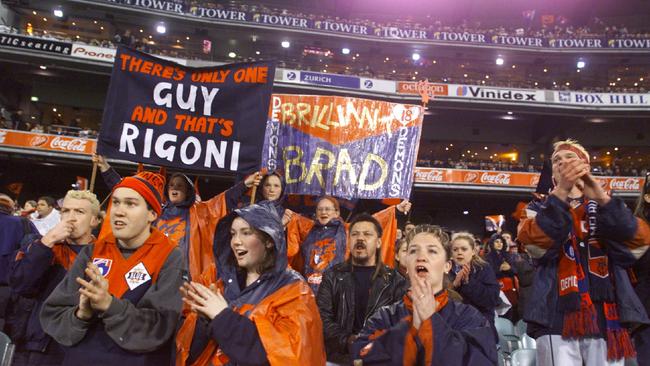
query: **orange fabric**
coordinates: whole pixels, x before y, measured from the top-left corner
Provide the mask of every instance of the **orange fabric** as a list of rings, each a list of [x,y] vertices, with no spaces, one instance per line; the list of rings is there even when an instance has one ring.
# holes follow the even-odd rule
[[[185,319],[177,333],[175,341],[176,347],[176,365],[180,366],[185,365],[189,355],[191,345],[199,315],[195,312],[191,311],[188,306],[184,304],[183,313]],[[216,343],[211,339],[206,348],[192,365],[206,365],[209,361],[212,355],[217,350]],[[208,268],[199,276],[191,278],[193,281],[198,282],[207,287],[211,284],[216,276],[216,267],[213,265]]]
[[[300,272],[304,266],[304,260],[300,254],[300,247],[315,224],[315,221],[294,212],[286,228],[287,238],[287,255],[290,267]]]
[[[394,249],[396,238],[397,229],[396,210],[395,206],[391,206],[374,214],[373,216],[380,224],[383,229],[381,248],[381,254],[382,262],[388,266],[393,267],[395,258]]]
[[[249,310],[248,318],[254,321],[271,366],[296,365],[324,365],[326,360],[321,320],[312,291],[304,281],[297,281],[282,288],[252,307],[247,305],[234,310],[242,315]],[[192,366],[202,366],[211,364],[216,366],[228,363],[228,357],[216,348],[215,342],[211,339],[206,349]]]
[[[148,203],[157,215],[161,215],[162,203],[165,181],[164,177],[156,173],[149,172],[143,171],[145,172],[139,172],[137,175],[123,178],[118,184],[113,187],[113,191],[122,187],[132,189],[142,196],[144,200]]]
[[[543,249],[547,249],[551,248],[553,244],[553,240],[545,234],[541,228],[537,224],[534,218],[527,218],[521,220],[518,230],[517,239],[525,245],[534,245],[539,247]]]
[[[640,218],[635,218],[637,219],[638,227],[637,231],[632,239],[624,242],[627,247],[633,249],[639,248],[645,246],[650,246],[650,223]]]
[[[403,365],[414,365],[417,357],[417,348],[415,348],[415,337],[418,337],[425,350],[425,355],[426,365],[430,365],[432,361],[434,352],[433,339],[434,339],[433,328],[431,317],[421,322],[419,329],[415,329],[412,325],[412,316],[405,318],[411,325],[409,332],[405,341],[405,346],[403,356]],[[449,294],[447,290],[444,290],[437,295],[435,295],[436,305],[436,314],[448,304],[449,298]],[[408,294],[403,297],[404,304],[411,314],[413,313],[413,302]]]
[[[228,214],[225,191],[207,201],[197,202],[190,207],[189,216],[190,233],[189,254],[189,271],[192,279],[200,277],[204,272],[212,267],[216,267],[213,251],[213,243],[217,224],[222,218]]]
[[[416,365],[417,357],[417,345],[415,341],[415,337],[417,333],[417,330],[411,326],[411,327],[407,333],[404,345],[403,356],[403,365]],[[412,324],[412,316],[408,316],[404,320],[411,324]]]
[[[67,271],[68,271],[76,259],[77,253],[72,250],[66,243],[56,243],[52,248],[54,256],[54,263],[61,265]]]
[[[300,247],[315,224],[315,221],[299,214],[294,214],[287,226],[287,254],[291,268],[300,272],[304,266],[305,259],[300,254]],[[395,214],[396,211],[395,206],[391,206],[372,215],[379,223],[383,229],[383,233],[381,237],[381,261],[388,266],[392,267],[395,262],[395,241],[397,237],[397,220]],[[350,224],[345,223],[345,230],[348,235],[347,240],[349,240]],[[349,253],[349,249],[346,242],[345,250],[347,258]]]
[[[433,327],[431,318],[430,318],[423,321],[420,326],[417,333],[420,340],[423,345],[425,352],[425,365],[431,365],[432,363],[434,347],[433,344],[434,340]]]
[[[449,299],[449,295],[448,290],[444,290],[434,297],[437,303],[436,308],[436,312],[438,312],[447,305]],[[410,292],[403,296],[403,301],[406,307],[410,313],[413,313],[413,304],[411,299],[409,295],[411,290],[408,291]]]
[[[505,277],[503,278],[497,279],[501,286],[501,289],[513,307],[518,304],[518,282],[517,277]]]
[[[251,313],[250,317],[255,323],[262,342],[267,353],[268,360],[272,366],[289,365],[325,365],[325,353],[321,318],[315,300],[314,294],[305,281],[297,281],[280,289],[257,304]]]
[[[287,253],[291,268],[301,271],[304,266],[305,259],[300,256],[300,247],[315,224],[315,221],[296,213],[292,217],[287,226]],[[396,211],[395,206],[391,206],[372,215],[380,224],[383,229],[381,248],[381,254],[382,262],[387,265],[392,267],[394,264],[394,251],[397,229]],[[349,224],[345,222],[345,230],[349,235]],[[348,248],[346,244],[346,255],[347,257]]]
[[[164,264],[169,254],[176,247],[159,231],[153,228],[151,234],[144,244],[137,249],[129,258],[125,258],[119,250],[115,238],[111,236],[98,240],[95,244],[91,261],[97,258],[101,258],[113,261],[108,271],[104,276],[109,281],[109,292],[117,298],[121,298],[129,289],[125,276],[131,269],[140,263],[144,265],[151,278],[152,283],[156,282],[158,275]]]

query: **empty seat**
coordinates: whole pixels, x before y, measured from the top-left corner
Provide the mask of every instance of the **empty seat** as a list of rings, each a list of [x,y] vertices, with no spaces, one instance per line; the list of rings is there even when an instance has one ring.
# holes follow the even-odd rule
[[[501,351],[507,354],[511,354],[513,352],[518,349],[523,348],[520,340],[518,336],[512,335],[503,335],[499,334],[499,343]]]
[[[12,363],[15,346],[11,341],[11,339],[4,333],[0,332],[0,366],[8,366]]]
[[[526,335],[527,326],[526,322],[522,319],[520,319],[515,325],[514,330],[516,335],[520,337],[522,337],[525,333]]]
[[[516,335],[515,331],[514,326],[510,320],[505,318],[497,317],[495,319],[495,326],[497,331],[499,335]]]
[[[512,352],[510,356],[510,366],[536,366],[536,350],[530,349],[519,349]]]
[[[536,349],[536,340],[526,334],[523,334],[520,339],[521,341],[522,348],[527,349]]]

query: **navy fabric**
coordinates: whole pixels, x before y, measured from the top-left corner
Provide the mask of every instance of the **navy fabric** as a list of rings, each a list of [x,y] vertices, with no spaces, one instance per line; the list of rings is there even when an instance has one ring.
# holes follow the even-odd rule
[[[639,329],[634,332],[633,337],[634,342],[637,353],[637,360],[638,366],[650,366],[650,326],[645,325]]]
[[[172,361],[171,345],[173,338],[154,351],[143,353],[132,352],[125,349],[113,340],[104,329],[104,324],[97,319],[93,319],[85,337],[77,344],[71,347],[64,347],[65,353],[65,357],[63,363],[64,366],[101,364],[110,365],[124,365],[124,360],[128,360],[128,365],[139,366],[147,366],[170,365]],[[151,286],[153,281],[150,280],[132,290],[127,290],[121,298],[129,301],[135,306]]]
[[[222,219],[215,235],[214,247],[219,279],[223,281],[224,287],[224,296],[230,308],[239,308],[246,305],[255,305],[282,288],[297,281],[301,281],[302,277],[296,272],[287,268],[287,249],[283,225],[273,202],[263,201],[257,204],[238,209],[226,219]],[[230,358],[232,364],[265,364],[267,357],[255,324],[247,318],[248,312],[241,315],[231,310],[226,309],[211,321],[207,327],[201,324],[197,324],[192,343],[189,359],[190,363],[197,358],[207,342],[207,337],[211,337],[217,341],[221,350]],[[274,240],[276,255],[276,261],[273,269],[260,275],[258,280],[246,287],[240,285],[243,274],[236,264],[230,243],[230,235],[225,226],[232,222],[234,215],[241,217],[251,226],[269,235]],[[224,332],[223,329],[236,329],[236,332]]]
[[[568,204],[551,195],[542,203],[534,203],[528,207],[537,212],[535,220],[539,227],[554,243],[539,260],[536,269],[532,290],[525,306],[524,318],[528,323],[528,334],[534,338],[547,334],[562,335],[563,314],[558,308],[558,265],[561,248],[572,229],[572,220]],[[621,323],[650,324],[650,321],[642,304],[632,288],[626,269],[631,263],[632,254],[621,242],[633,237],[637,227],[636,219],[622,201],[613,197],[608,204],[598,208],[597,220],[599,237],[606,245],[606,250],[615,287],[616,302]],[[606,330],[602,304],[597,304],[599,329]],[[583,268],[588,268],[586,247],[579,246]]]
[[[498,335],[494,324],[495,310],[500,303],[499,293],[500,291],[500,286],[489,263],[486,263],[482,266],[473,265],[470,273],[469,282],[460,284],[462,285],[455,289],[463,298],[463,303],[473,306],[478,309],[481,313],[489,322],[493,329],[495,336]],[[450,281],[453,282],[456,277],[455,271],[449,271]]]
[[[489,241],[490,250],[485,259],[489,263],[495,274],[497,278],[512,277],[516,276],[516,270],[514,264],[514,260],[508,251],[507,244],[504,238],[499,234],[493,234]],[[498,250],[494,248],[494,243],[496,239],[500,239],[503,244],[502,248]],[[501,271],[500,268],[503,262],[507,262],[511,267],[511,269],[507,271]]]
[[[317,294],[320,281],[315,282],[310,279],[312,275],[317,276],[322,275],[328,269],[339,263],[344,262],[347,246],[347,234],[345,224],[339,217],[331,220],[324,226],[317,220],[300,247],[301,256],[304,260],[304,265],[301,272],[314,292]],[[335,256],[327,263],[323,263],[324,259],[330,252]]]
[[[43,359],[53,362],[62,360],[62,352],[57,344],[43,330],[38,317],[43,303],[65,276],[67,272],[65,268],[53,262],[54,256],[52,249],[44,245],[39,240],[25,245],[19,250],[24,254],[22,258],[11,262],[9,268],[9,282],[12,292],[7,314],[6,331],[16,345],[18,352],[27,351],[43,352]],[[63,244],[67,246],[78,254],[84,246]]]
[[[14,258],[15,251],[19,249],[21,241],[25,234],[23,218],[10,215],[4,212],[0,212],[0,286],[6,286],[7,282],[7,276],[10,265]],[[37,232],[37,230],[31,222],[27,223],[32,228],[32,232]]]
[[[447,366],[466,365],[496,365],[497,361],[496,341],[489,323],[474,307],[450,300],[447,305],[431,317],[433,334],[432,339],[433,356],[430,365],[443,365]],[[364,328],[353,345],[353,352],[355,359],[363,359],[363,365],[403,365],[405,339],[408,333],[415,330],[405,318],[412,315],[406,307],[402,300],[392,305],[381,308],[370,318],[366,322]],[[418,364],[424,365],[424,348],[418,337],[416,341]],[[361,358],[362,348],[365,355]]]

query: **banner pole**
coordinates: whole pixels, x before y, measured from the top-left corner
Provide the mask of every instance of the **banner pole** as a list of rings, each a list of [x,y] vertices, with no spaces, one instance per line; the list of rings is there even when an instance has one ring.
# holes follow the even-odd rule
[[[97,168],[97,164],[93,162],[93,166],[90,183],[89,187],[89,191],[92,192],[94,191],[95,182],[96,178]]]
[[[251,192],[251,196],[250,205],[253,205],[255,202],[256,193],[257,189],[257,186],[254,185],[252,188]]]

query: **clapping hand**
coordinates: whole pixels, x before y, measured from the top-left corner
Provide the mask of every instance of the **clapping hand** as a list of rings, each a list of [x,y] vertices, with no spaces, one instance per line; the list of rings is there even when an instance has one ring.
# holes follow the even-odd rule
[[[190,306],[191,310],[196,312],[206,317],[211,320],[228,307],[227,302],[221,293],[216,290],[216,286],[213,284],[208,288],[201,284],[196,282],[185,282],[180,289],[183,296],[183,301]]]
[[[88,263],[85,273],[89,280],[89,282],[79,277],[76,278],[77,283],[81,285],[79,291],[81,295],[87,298],[91,308],[96,311],[105,312],[109,307],[113,299],[108,289],[109,284],[107,279],[103,277],[98,267],[92,263]],[[82,306],[81,302],[86,299],[80,299],[80,311]]]
[[[422,322],[430,318],[436,312],[437,302],[433,293],[432,288],[428,280],[419,277],[415,277],[415,281],[411,285],[411,291],[409,291],[409,295],[413,303],[413,326],[418,330]]]

